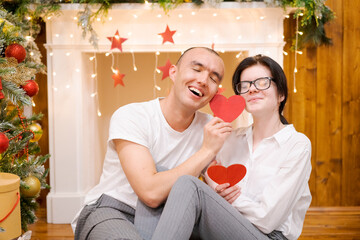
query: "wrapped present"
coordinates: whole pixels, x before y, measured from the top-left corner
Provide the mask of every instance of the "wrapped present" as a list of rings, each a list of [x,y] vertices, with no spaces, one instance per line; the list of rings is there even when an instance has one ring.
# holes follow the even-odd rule
[[[20,184],[20,179],[17,175],[6,173],[1,172],[0,175],[0,236],[0,240],[7,240],[16,238],[21,235],[21,226],[20,203],[20,194],[19,190]]]

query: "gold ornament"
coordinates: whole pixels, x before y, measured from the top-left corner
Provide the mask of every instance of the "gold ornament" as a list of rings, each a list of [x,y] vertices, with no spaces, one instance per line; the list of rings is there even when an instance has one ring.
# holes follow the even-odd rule
[[[0,26],[5,20],[5,23],[3,29],[2,29],[4,33],[10,32],[15,30],[16,27],[10,22],[5,19],[1,18],[0,19]]]
[[[34,123],[28,126],[28,127],[32,132],[33,130],[34,136],[30,141],[31,142],[38,142],[42,136],[43,132],[41,125],[37,123]]]
[[[24,197],[36,197],[40,192],[41,188],[41,184],[38,178],[34,176],[30,176],[22,180],[26,183],[25,184],[30,188],[26,189],[23,187],[21,189],[21,195]]]
[[[36,73],[36,69],[26,67],[24,64],[18,64],[17,60],[15,58],[11,57],[10,58],[6,58],[7,62],[0,64],[0,69],[5,68],[14,68],[14,73],[2,75],[2,79],[8,81],[15,83],[19,85],[24,85],[27,80],[31,79]]]

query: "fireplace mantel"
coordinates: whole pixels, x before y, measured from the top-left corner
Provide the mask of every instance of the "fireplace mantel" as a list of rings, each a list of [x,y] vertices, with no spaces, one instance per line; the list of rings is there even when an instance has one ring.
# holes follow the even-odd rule
[[[96,184],[101,171],[100,167],[103,158],[97,149],[97,138],[95,130],[97,126],[97,111],[93,99],[89,98],[92,89],[89,85],[89,75],[93,63],[89,61],[88,53],[104,53],[109,51],[111,44],[107,37],[112,37],[118,29],[121,37],[129,39],[123,43],[123,52],[180,52],[192,46],[204,46],[209,47],[213,44],[216,51],[247,51],[249,55],[262,54],[268,55],[282,65],[283,59],[283,22],[284,14],[283,9],[268,7],[265,3],[254,2],[250,3],[224,2],[215,6],[205,5],[197,7],[193,4],[183,4],[171,11],[166,15],[162,9],[157,6],[142,4],[114,4],[104,22],[99,21],[94,24],[94,28],[99,37],[99,48],[95,49],[87,40],[82,38],[82,31],[74,18],[84,6],[77,4],[62,4],[62,15],[52,18],[46,22],[46,28],[47,40],[48,96],[50,163],[50,180],[51,190],[47,198],[47,220],[51,223],[69,223],[80,208],[87,191]],[[177,30],[173,37],[175,44],[169,43],[162,44],[162,39],[158,34],[165,31],[166,25],[172,30]]]

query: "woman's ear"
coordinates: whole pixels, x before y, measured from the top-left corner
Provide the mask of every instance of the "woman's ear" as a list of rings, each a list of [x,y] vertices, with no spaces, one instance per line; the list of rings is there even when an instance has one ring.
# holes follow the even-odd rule
[[[285,98],[284,95],[280,94],[282,95],[279,95],[279,102],[280,104],[283,100],[284,101]]]
[[[177,66],[173,65],[171,65],[169,69],[169,77],[174,83],[176,76],[177,70]]]

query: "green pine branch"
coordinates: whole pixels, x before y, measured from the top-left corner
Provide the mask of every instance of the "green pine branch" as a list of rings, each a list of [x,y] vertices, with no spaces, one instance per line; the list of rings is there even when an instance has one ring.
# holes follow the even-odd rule
[[[26,95],[25,91],[21,88],[20,88],[15,84],[11,82],[6,81],[2,81],[2,83],[3,89],[2,89],[4,96],[8,99],[15,105],[23,104],[24,105],[29,105],[31,104],[31,100],[29,96]]]

